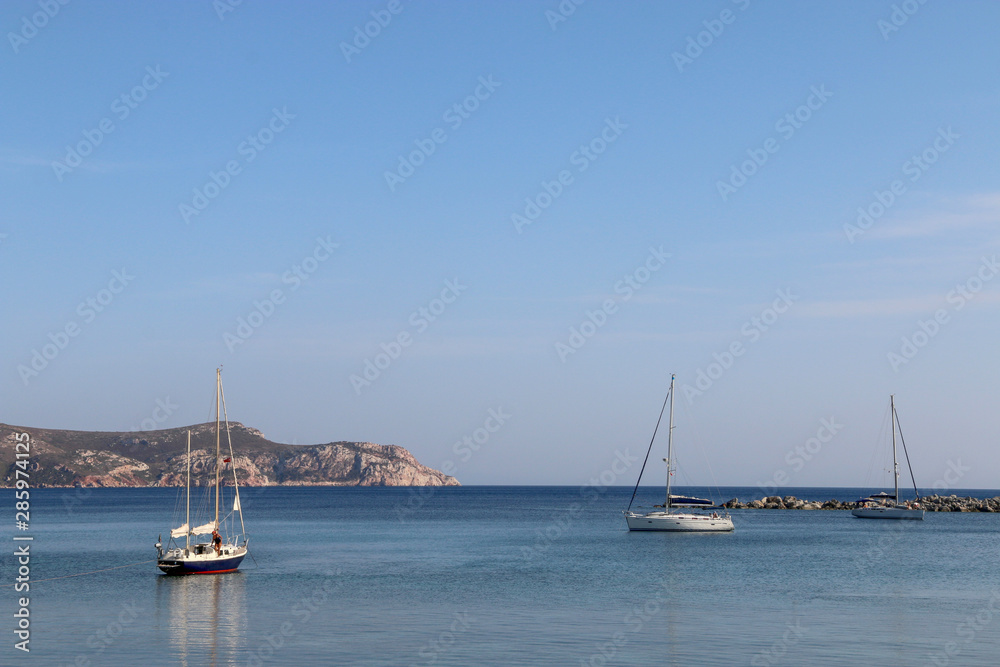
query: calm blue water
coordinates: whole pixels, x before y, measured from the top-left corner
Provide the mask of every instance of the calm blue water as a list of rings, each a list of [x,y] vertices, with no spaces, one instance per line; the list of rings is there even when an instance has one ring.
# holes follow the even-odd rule
[[[9,556],[3,558],[5,638],[0,663],[52,665],[305,665],[324,664],[405,665],[667,664],[672,665],[996,665],[1000,658],[1000,586],[998,514],[928,514],[924,522],[863,521],[837,511],[732,511],[737,531],[718,535],[628,533],[621,512],[633,489],[620,487],[585,496],[576,487],[462,487],[427,490],[371,488],[270,488],[245,490],[243,503],[253,555],[235,575],[172,578],[159,575],[154,562],[85,576],[34,583],[31,590],[32,650],[29,656],[13,649],[14,572]],[[156,535],[169,529],[178,492],[171,489],[32,490],[32,579],[39,580],[154,559]],[[856,499],[860,489],[784,489],[780,493],[811,499]],[[715,499],[761,497],[759,489],[721,489]],[[954,491],[960,495],[995,496],[999,491]],[[679,493],[705,494],[703,489],[679,487]],[[0,537],[11,545],[11,530],[6,527]],[[650,488],[643,496],[653,500],[660,491]]]

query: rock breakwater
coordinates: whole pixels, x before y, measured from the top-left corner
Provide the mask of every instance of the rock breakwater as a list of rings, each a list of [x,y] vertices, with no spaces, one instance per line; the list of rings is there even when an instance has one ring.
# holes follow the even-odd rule
[[[737,497],[725,502],[722,506],[731,509],[784,509],[807,510],[850,510],[860,506],[860,501],[839,501],[835,499],[824,501],[815,501],[799,499],[794,496],[770,496],[764,498],[743,503]],[[953,494],[948,496],[934,494],[919,498],[919,507],[930,512],[1000,512],[1000,496],[988,498],[959,497]]]

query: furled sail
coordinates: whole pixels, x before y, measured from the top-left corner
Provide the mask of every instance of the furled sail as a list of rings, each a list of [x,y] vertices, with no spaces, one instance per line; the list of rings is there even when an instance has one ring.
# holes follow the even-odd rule
[[[241,513],[241,508],[239,496],[237,491],[237,493],[234,499],[233,511],[240,511]]]
[[[189,525],[187,523],[177,528],[171,530],[171,538],[178,538],[185,537],[188,532]]]
[[[196,527],[191,530],[191,535],[209,534],[218,527],[214,521]]]

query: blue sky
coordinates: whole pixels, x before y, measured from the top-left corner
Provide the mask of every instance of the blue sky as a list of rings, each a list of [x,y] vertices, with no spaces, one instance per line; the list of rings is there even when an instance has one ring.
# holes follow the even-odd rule
[[[928,487],[959,466],[958,487],[996,487],[998,271],[998,60],[996,3],[584,2],[509,3],[309,2],[54,3],[18,1],[3,4],[0,254],[4,314],[0,420],[19,425],[92,430],[175,427],[209,419],[215,366],[223,365],[230,415],[278,441],[307,444],[349,439],[402,445],[433,468],[448,463],[463,484],[584,484],[612,468],[618,452],[643,455],[670,379],[676,373],[679,483],[762,484],[784,471],[791,486],[865,484],[890,392],[894,394],[919,485]],[[634,483],[635,463],[613,481]]]

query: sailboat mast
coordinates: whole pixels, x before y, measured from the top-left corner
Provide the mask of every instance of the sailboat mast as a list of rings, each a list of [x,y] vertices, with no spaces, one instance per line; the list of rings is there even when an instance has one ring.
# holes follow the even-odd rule
[[[217,406],[216,435],[216,467],[215,490],[215,528],[218,529],[219,523],[219,502],[220,496],[219,492],[220,478],[220,418],[221,402],[220,398],[221,388],[221,369],[217,369]]]
[[[190,549],[190,537],[191,533],[190,528],[190,472],[191,468],[190,459],[190,446],[191,434],[189,429],[187,435],[187,471],[186,494],[186,517],[185,521],[186,531],[186,551]]]
[[[668,424],[668,455],[666,461],[667,474],[666,475],[666,488],[665,511],[669,511],[670,507],[670,490],[671,472],[672,450],[672,434],[674,426],[673,419],[674,397],[674,383],[675,377],[672,373],[669,392],[670,400]]]
[[[891,428],[892,434],[893,458],[893,462],[894,466],[893,471],[895,488],[894,505],[899,505],[899,475],[897,459],[896,444],[896,440],[895,436],[896,432],[895,420],[894,399],[894,395],[890,395]]]

